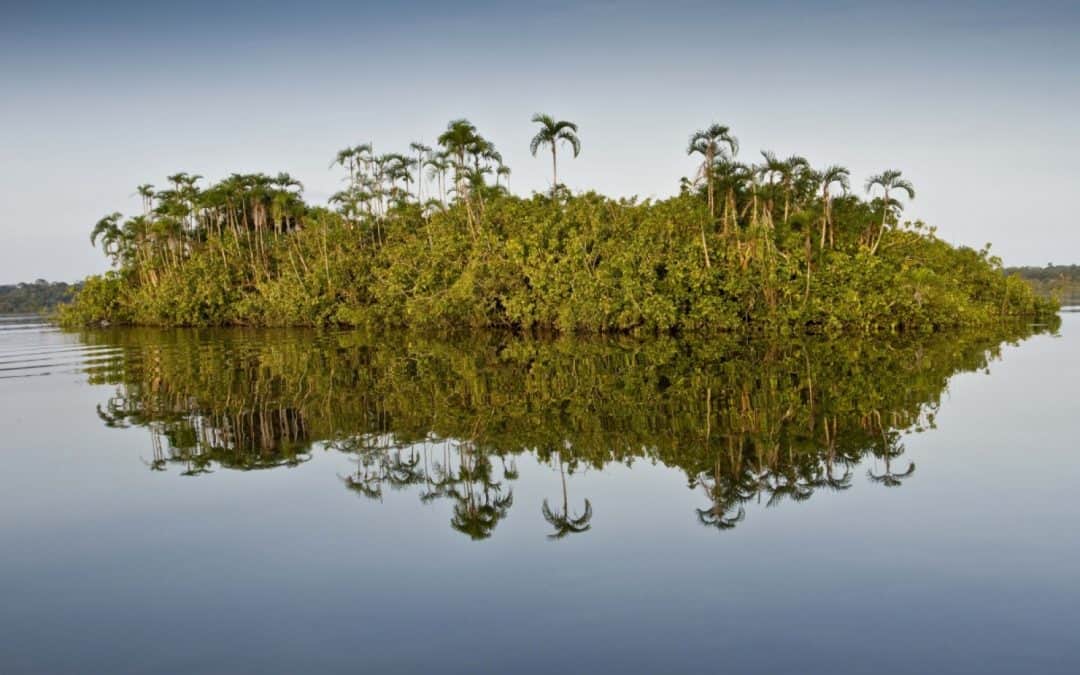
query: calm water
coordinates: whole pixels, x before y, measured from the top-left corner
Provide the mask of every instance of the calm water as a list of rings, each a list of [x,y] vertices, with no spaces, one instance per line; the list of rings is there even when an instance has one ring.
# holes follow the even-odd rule
[[[0,672],[69,672],[674,673],[683,672],[1080,673],[1079,452],[1080,314],[1065,313],[1060,327],[912,341],[679,342],[527,341],[498,337],[454,342],[350,333],[132,330],[67,334],[29,319],[0,318],[0,416],[4,482],[0,497]]]

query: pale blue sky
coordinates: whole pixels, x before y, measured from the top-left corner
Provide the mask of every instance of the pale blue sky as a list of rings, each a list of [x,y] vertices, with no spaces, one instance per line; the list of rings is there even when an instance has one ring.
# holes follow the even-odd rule
[[[449,119],[466,116],[496,143],[514,172],[510,184],[519,193],[546,187],[549,165],[528,155],[532,112],[543,111],[581,124],[582,155],[560,166],[560,177],[575,189],[594,188],[613,195],[664,196],[676,191],[679,177],[694,170],[684,151],[688,133],[715,120],[733,127],[748,161],[764,149],[850,167],[857,182],[884,168],[901,168],[919,192],[907,213],[933,223],[947,240],[978,246],[990,240],[1009,264],[1080,262],[1080,220],[1073,205],[1080,148],[1080,7],[1075,3],[965,3],[765,2],[724,4],[715,2],[383,3],[192,2],[178,4],[42,2],[4,9],[0,32],[0,196],[6,218],[0,261],[0,284],[40,277],[68,281],[105,268],[105,259],[88,245],[88,229],[105,212],[135,213],[134,186],[182,170],[216,178],[235,171],[289,171],[304,181],[309,199],[320,202],[340,185],[327,164],[337,148],[373,139],[379,151],[403,150],[411,140],[433,141]]]

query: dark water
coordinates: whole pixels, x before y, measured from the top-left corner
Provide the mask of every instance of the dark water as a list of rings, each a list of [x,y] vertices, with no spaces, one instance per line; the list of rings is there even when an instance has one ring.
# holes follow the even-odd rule
[[[1080,315],[1066,313],[1060,326],[902,341],[526,341],[504,337],[451,341],[343,333],[125,330],[70,334],[28,319],[0,319],[0,414],[4,484],[0,494],[0,672],[675,673],[689,672],[1080,673],[1080,499],[1075,425],[1080,416]]]

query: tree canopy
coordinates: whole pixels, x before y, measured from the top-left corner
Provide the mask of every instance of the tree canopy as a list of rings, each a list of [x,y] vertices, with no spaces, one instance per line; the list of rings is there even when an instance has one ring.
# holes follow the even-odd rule
[[[850,171],[836,164],[816,169],[805,157],[763,151],[757,165],[738,161],[739,144],[728,127],[716,123],[692,135],[687,152],[700,156],[693,178],[682,178],[679,195],[661,200],[613,199],[588,191],[574,194],[556,182],[551,192],[520,196],[509,192],[510,172],[495,144],[466,119],[451,120],[433,148],[414,141],[405,152],[376,153],[371,142],[345,147],[332,158],[344,185],[325,206],[306,203],[301,182],[289,174],[234,174],[213,184],[185,171],[167,177],[165,189],[139,185],[143,212],[128,218],[111,212],[94,225],[90,239],[114,262],[115,271],[90,279],[61,317],[69,324],[108,322],[153,325],[332,325],[408,326],[440,329],[493,327],[522,331],[592,332],[757,331],[833,332],[930,331],[1054,313],[1055,303],[1037,297],[1021,279],[1004,274],[1000,260],[985,250],[951,246],[921,221],[903,221],[901,196],[914,199],[914,186],[896,169],[866,179],[866,199],[850,192]],[[538,113],[530,150],[567,143],[578,154],[578,125]]]

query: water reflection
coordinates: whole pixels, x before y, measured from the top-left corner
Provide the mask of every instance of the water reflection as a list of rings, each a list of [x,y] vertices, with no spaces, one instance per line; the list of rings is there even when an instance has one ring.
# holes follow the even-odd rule
[[[514,484],[520,477],[515,458],[528,452],[560,475],[536,515],[548,523],[552,540],[589,532],[594,511],[589,495],[575,494],[568,478],[584,468],[645,460],[679,468],[702,503],[691,516],[707,528],[726,531],[745,522],[750,501],[770,507],[807,500],[820,491],[845,492],[862,473],[869,482],[894,489],[915,476],[915,464],[904,459],[904,434],[931,429],[949,378],[958,372],[985,369],[1005,343],[1024,339],[1033,329],[1013,325],[993,334],[957,334],[888,341],[807,339],[742,341],[735,339],[626,341],[569,339],[549,341],[497,336],[454,341],[401,336],[381,339],[360,333],[117,330],[83,334],[85,344],[108,347],[110,356],[86,367],[91,383],[115,385],[115,393],[97,409],[105,425],[149,430],[149,468],[158,472],[174,467],[189,477],[225,468],[245,471],[297,466],[322,449],[348,454],[356,470],[338,477],[341,485],[366,500],[381,501],[386,490],[411,490],[423,504],[443,500],[452,505],[451,527],[475,540],[489,538],[514,506]]]

